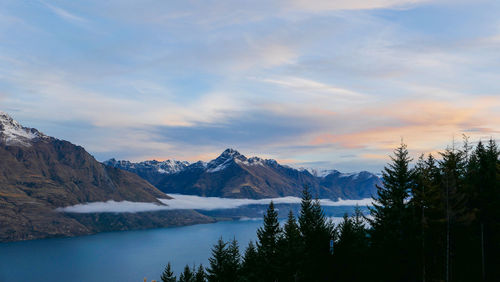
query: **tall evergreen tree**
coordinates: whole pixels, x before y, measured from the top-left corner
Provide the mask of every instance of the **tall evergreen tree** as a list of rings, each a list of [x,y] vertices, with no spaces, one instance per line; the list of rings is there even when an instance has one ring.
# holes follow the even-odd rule
[[[229,281],[236,281],[240,273],[241,265],[241,257],[237,240],[234,237],[233,239],[230,243],[226,251],[227,253],[227,258],[225,267],[226,279]]]
[[[262,281],[275,281],[277,278],[277,262],[278,242],[281,231],[278,219],[278,214],[274,207],[274,203],[271,201],[264,217],[263,227],[260,227],[257,231],[257,235],[258,239],[257,244],[257,248],[261,265],[262,274],[264,274],[261,278]]]
[[[322,281],[327,280],[329,269],[332,263],[332,258],[329,251],[330,240],[333,240],[333,225],[326,219],[320,204],[319,200],[313,200],[308,187],[306,186],[303,191],[300,214],[298,219],[299,223],[299,228],[304,246],[300,272],[306,281]]]
[[[498,148],[494,140],[490,140],[486,146],[480,141],[472,153],[467,166],[467,177],[466,184],[468,189],[466,190],[470,205],[469,209],[475,213],[475,218],[472,228],[474,231],[468,236],[473,240],[470,245],[481,246],[476,252],[469,251],[473,256],[475,253],[475,261],[479,262],[476,267],[477,271],[480,271],[480,275],[483,281],[491,280],[492,277],[498,276],[499,272],[494,273],[497,268],[493,265],[498,258],[493,254],[498,254],[499,248],[496,238],[498,238],[498,223],[500,218],[498,216],[498,208],[500,185],[498,161],[499,155]]]
[[[484,190],[488,185],[484,185],[487,178],[487,173],[485,169],[485,148],[480,140],[473,152],[467,151],[465,161],[465,178],[463,181],[463,187],[460,192],[463,194],[466,213],[470,218],[468,222],[464,222],[463,226],[457,226],[459,234],[456,248],[455,252],[458,257],[454,261],[457,269],[462,267],[465,263],[467,269],[465,274],[471,279],[480,279],[483,275],[481,270],[483,265],[483,238],[484,224],[482,216],[482,211],[483,202],[482,198]],[[463,258],[467,255],[468,262]],[[456,275],[462,276],[462,274],[457,273]]]
[[[367,235],[365,226],[364,217],[359,207],[356,207],[354,215],[350,218],[345,214],[341,223],[337,226],[338,238],[334,251],[335,264],[337,271],[334,272],[336,281],[365,281],[370,280],[365,271],[357,271],[359,265],[368,265],[369,263],[367,259],[368,247]]]
[[[487,148],[485,166],[485,187],[481,196],[481,208],[480,212],[481,226],[482,265],[483,280],[488,281],[492,281],[500,276],[500,270],[498,267],[498,261],[500,261],[500,211],[499,207],[500,201],[500,150],[495,141],[490,138]]]
[[[454,144],[451,148],[447,148],[441,155],[442,159],[439,163],[441,174],[442,187],[444,199],[446,216],[446,232],[445,263],[445,281],[454,281],[454,277],[458,277],[468,272],[467,260],[464,255],[461,255],[461,248],[467,247],[469,243],[464,228],[466,224],[468,224],[472,217],[467,212],[467,200],[466,195],[465,176],[467,159],[464,151],[455,149]],[[453,275],[457,272],[463,272],[459,275]],[[459,258],[463,258],[462,262]],[[464,268],[460,268],[461,264]]]
[[[374,203],[370,210],[372,217],[370,221],[372,228],[371,233],[374,250],[380,258],[375,261],[379,263],[378,268],[381,270],[379,279],[385,281],[411,281],[415,279],[415,267],[410,259],[413,256],[410,239],[415,237],[409,224],[411,219],[408,207],[409,193],[414,184],[414,177],[413,172],[409,167],[411,159],[408,155],[407,146],[402,143],[394,152],[394,156],[391,156],[392,163],[388,164],[382,172],[383,186],[377,186],[377,196],[379,197],[374,198]]]
[[[442,200],[442,195],[440,189],[440,173],[433,156],[430,154],[426,159],[422,154],[417,163],[415,169],[415,184],[411,191],[412,198],[409,202],[413,217],[412,221],[415,235],[415,253],[416,257],[414,259],[419,270],[416,274],[420,281],[424,281],[442,279],[443,275],[442,265],[444,264],[443,257],[440,253],[434,250],[444,250],[443,222],[445,221],[445,209]]]
[[[174,276],[174,274],[171,268],[171,264],[169,261],[167,265],[164,270],[164,271],[161,276],[161,278],[162,282],[176,282],[176,276]]]
[[[227,251],[226,249],[227,243],[223,241],[222,236],[218,241],[216,245],[213,246],[212,251],[212,255],[209,259],[210,266],[207,270],[208,274],[207,277],[209,282],[231,282],[228,280],[226,280],[226,274],[227,256]]]
[[[260,267],[258,254],[254,242],[250,241],[245,251],[242,264],[241,273],[242,280],[247,282],[258,281],[260,271],[259,267]]]
[[[184,268],[183,272],[180,274],[179,278],[179,282],[193,282],[194,278],[194,272],[193,274],[194,269],[193,267],[193,272],[187,264]]]
[[[303,250],[303,246],[299,229],[296,219],[292,211],[290,209],[287,220],[283,228],[283,234],[279,241],[279,272],[278,278],[282,281],[298,281],[300,278],[299,268],[300,264],[300,258]]]
[[[338,270],[334,272],[336,278],[340,281],[361,281],[356,277],[354,277],[360,273],[352,272],[352,267],[358,263],[353,260],[351,253],[353,251],[357,251],[355,250],[356,238],[356,233],[352,219],[348,217],[346,212],[343,217],[342,221],[337,227],[338,239],[335,245],[334,253],[336,270]]]
[[[194,275],[194,282],[205,282],[206,280],[206,275],[205,270],[202,264],[200,264]]]

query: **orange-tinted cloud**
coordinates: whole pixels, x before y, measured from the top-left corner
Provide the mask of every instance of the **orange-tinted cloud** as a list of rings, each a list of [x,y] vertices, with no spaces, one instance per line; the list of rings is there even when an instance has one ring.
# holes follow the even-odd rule
[[[385,149],[393,148],[399,144],[401,137],[407,143],[417,149],[433,150],[437,146],[450,143],[454,137],[460,139],[462,133],[474,137],[494,137],[500,135],[500,130],[498,126],[500,119],[498,112],[500,108],[500,97],[479,97],[447,102],[431,100],[403,100],[380,107],[364,109],[356,114],[364,117],[370,126],[358,129],[354,128],[345,133],[323,133],[316,136],[311,140],[311,145],[332,144],[338,144],[345,148],[362,148]],[[371,118],[375,121],[370,123]]]

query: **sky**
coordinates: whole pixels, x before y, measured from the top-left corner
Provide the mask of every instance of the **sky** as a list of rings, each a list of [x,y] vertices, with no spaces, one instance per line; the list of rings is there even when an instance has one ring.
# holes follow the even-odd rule
[[[304,0],[202,1],[120,0],[98,1],[0,0],[0,108],[26,126],[34,127],[47,134],[83,146],[100,161],[112,158],[140,161],[150,159],[210,160],[230,146],[246,155],[277,159],[280,163],[301,167],[336,169],[346,172],[365,170],[380,172],[394,148],[403,140],[415,158],[422,153],[435,153],[460,140],[465,133],[474,141],[500,137],[500,0]]]

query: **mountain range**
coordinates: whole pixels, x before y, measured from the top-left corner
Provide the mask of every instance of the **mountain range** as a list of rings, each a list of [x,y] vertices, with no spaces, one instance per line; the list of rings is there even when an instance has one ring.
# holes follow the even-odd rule
[[[143,202],[161,205],[159,198],[169,199],[169,197],[145,180],[130,172],[105,165],[99,162],[81,147],[66,141],[48,136],[32,128],[24,127],[5,113],[0,112],[0,241],[23,240],[59,236],[68,236],[89,234],[101,231],[134,229],[138,228],[155,227],[214,221],[194,211],[163,211],[159,217],[158,213],[123,214],[113,217],[96,214],[81,215],[56,212],[56,208],[91,202],[120,201]]]
[[[260,199],[288,196],[300,196],[304,185],[309,186],[315,195],[321,198],[339,199],[357,199],[371,197],[375,192],[375,186],[381,182],[377,175],[367,172],[345,174],[334,170],[321,172],[303,169],[297,169],[281,164],[274,160],[255,157],[248,158],[233,149],[227,149],[217,158],[208,162],[199,161],[194,163],[173,160],[140,162],[118,161],[113,159],[100,163],[82,147],[44,134],[36,129],[23,126],[5,113],[0,112],[0,242],[53,237],[83,235],[106,231],[138,229],[215,222],[214,218],[209,214],[191,210],[167,210],[131,213],[78,213],[64,212],[60,208],[93,202],[122,201],[164,205],[159,199],[171,199],[166,193],[173,193],[215,197]]]
[[[233,149],[226,149],[220,156],[208,162],[199,161],[191,164],[185,161],[167,160],[162,162],[154,160],[135,163],[129,161],[110,159],[103,164],[135,173],[143,178],[165,193],[189,194],[210,197],[245,198],[257,199],[290,196],[300,196],[304,186],[309,186],[315,195],[321,198],[328,198],[336,200],[340,198],[347,199],[354,199],[369,198],[376,193],[376,185],[381,183],[380,179],[374,174],[366,171],[346,174],[335,170],[319,171],[303,169],[297,169],[284,165],[279,164],[276,160],[253,157],[248,158]]]

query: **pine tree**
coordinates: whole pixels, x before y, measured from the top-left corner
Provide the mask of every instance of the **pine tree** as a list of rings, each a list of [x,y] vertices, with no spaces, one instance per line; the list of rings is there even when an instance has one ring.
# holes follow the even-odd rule
[[[299,223],[299,227],[302,237],[311,237],[313,230],[313,202],[309,187],[305,186],[302,193],[301,207],[299,217],[298,219]]]
[[[482,220],[481,211],[482,202],[481,198],[483,193],[484,183],[486,176],[484,169],[484,157],[485,149],[481,141],[472,152],[469,148],[464,148],[465,175],[460,192],[464,198],[464,214],[468,216],[470,220],[457,224],[455,233],[462,233],[455,236],[456,246],[454,249],[456,258],[453,261],[455,264],[458,271],[451,277],[462,276],[461,272],[466,272],[467,278],[472,279],[476,279],[481,277],[482,255],[482,244],[481,235],[483,235],[481,228],[484,227]],[[457,268],[461,268],[465,264],[469,269],[466,271],[460,271]]]
[[[436,250],[444,250],[444,239],[442,231],[444,228],[443,223],[445,220],[445,209],[442,200],[442,195],[440,191],[440,173],[434,158],[431,154],[426,158],[422,155],[419,159],[415,167],[415,184],[411,191],[412,198],[409,203],[411,209],[413,213],[413,227],[415,235],[415,260],[418,270],[417,275],[419,275],[421,281],[440,279],[443,273],[440,266],[444,264],[442,257]]]
[[[258,273],[260,272],[259,267],[260,266],[259,261],[257,250],[255,246],[252,241],[250,241],[245,251],[242,264],[241,273],[242,280],[250,282],[253,281],[258,281]]]
[[[227,257],[227,251],[226,249],[227,243],[223,241],[222,236],[218,241],[216,245],[213,246],[212,251],[212,255],[209,259],[210,266],[207,270],[208,274],[207,277],[209,282],[230,282],[227,280],[225,280],[226,273]]]
[[[354,214],[350,219],[346,213],[343,218],[342,222],[337,227],[338,239],[336,242],[334,250],[335,265],[337,270],[335,273],[335,281],[366,281],[370,278],[365,271],[357,271],[359,265],[368,265],[369,263],[367,258],[368,246],[367,236],[363,214],[358,206],[356,206]]]
[[[345,213],[342,221],[337,227],[338,239],[335,245],[334,253],[335,259],[335,265],[337,270],[335,273],[335,277],[340,281],[350,281],[351,277],[353,281],[359,281],[356,276],[358,273],[352,271],[352,267],[353,263],[358,264],[352,260],[351,251],[355,251],[353,249],[356,239],[356,232],[354,228],[353,222],[351,218],[349,218],[347,213]]]
[[[200,264],[195,274],[194,275],[194,282],[205,282],[206,280],[206,274],[204,268],[202,264]],[[193,270],[194,272],[194,269]]]
[[[500,201],[500,150],[494,140],[490,138],[487,148],[485,166],[485,188],[482,194],[481,201],[481,229],[482,265],[483,280],[487,281],[491,281],[500,276],[500,270],[497,263],[500,261],[500,244],[498,238],[500,238],[500,211],[499,207]]]
[[[477,268],[483,281],[492,280],[490,279],[499,275],[491,275],[497,268],[493,265],[496,260],[495,254],[499,251],[498,244],[494,243],[498,237],[495,235],[495,229],[498,230],[499,217],[494,216],[499,214],[497,205],[499,201],[500,182],[498,176],[498,162],[499,152],[495,142],[491,139],[485,147],[481,141],[479,142],[472,154],[467,165],[467,177],[466,184],[468,188],[466,192],[470,205],[469,209],[476,214],[472,229],[474,230],[470,236],[471,239],[475,239],[471,244],[480,246],[480,249],[475,252],[469,251],[478,263]],[[497,235],[500,235],[497,231]]]
[[[194,269],[193,268],[193,272],[187,264],[184,268],[183,272],[180,274],[179,278],[179,282],[193,282],[194,278],[194,274],[193,273]]]
[[[414,272],[415,268],[409,259],[413,256],[408,240],[414,236],[412,229],[409,225],[411,219],[408,207],[409,193],[414,184],[414,176],[413,171],[408,167],[411,161],[405,144],[401,144],[394,152],[394,157],[391,156],[392,163],[388,164],[382,172],[383,186],[377,186],[377,197],[373,199],[374,203],[370,210],[372,217],[370,223],[372,227],[371,234],[374,250],[379,257],[376,260],[381,275],[380,280],[389,281],[410,281],[415,278]]]
[[[240,273],[241,263],[241,257],[237,240],[234,238],[229,245],[226,251],[227,253],[227,259],[226,263],[225,270],[227,281],[236,281]]]
[[[303,193],[301,203],[301,208],[299,214],[298,220],[299,224],[299,228],[303,242],[304,246],[304,253],[301,262],[300,272],[304,280],[311,280],[316,279],[314,265],[315,263],[310,260],[314,257],[314,250],[311,250],[311,247],[314,243],[314,227],[313,204],[312,196],[308,186],[303,188]]]
[[[271,201],[264,217],[264,225],[257,230],[257,238],[258,236],[257,248],[260,261],[262,274],[266,273],[261,277],[262,281],[275,281],[277,278],[277,262],[278,242],[281,230],[278,219],[278,214],[274,208],[274,203]]]
[[[413,214],[413,220],[415,233],[416,245],[415,247],[420,255],[420,259],[413,258],[419,261],[420,277],[420,281],[425,281],[427,276],[426,271],[426,264],[425,260],[426,256],[425,249],[426,251],[425,245],[426,241],[425,234],[427,226],[426,210],[429,204],[427,202],[427,193],[429,193],[429,187],[426,162],[422,153],[417,163],[415,169],[415,185],[412,187],[410,204]]]
[[[313,201],[307,185],[303,191],[300,214],[298,219],[299,223],[299,228],[304,246],[301,264],[301,274],[306,281],[322,281],[326,279],[328,273],[332,263],[332,258],[329,251],[330,240],[333,239],[333,225],[329,222],[326,219],[318,199]]]
[[[164,270],[164,271],[161,276],[161,280],[164,282],[174,282],[176,281],[176,277],[171,269],[171,264],[169,261],[167,265]]]
[[[280,256],[278,257],[279,263],[279,274],[278,276],[280,281],[297,281],[300,277],[299,270],[300,262],[300,258],[303,248],[301,237],[298,224],[292,211],[290,209],[287,220],[283,228],[283,236],[280,237],[279,244],[279,252]]]
[[[471,218],[467,212],[467,200],[465,192],[466,188],[465,184],[466,160],[464,151],[458,150],[454,146],[441,153],[442,159],[439,163],[441,173],[442,187],[445,205],[446,221],[445,274],[444,281],[453,281],[456,273],[462,270],[459,266],[468,264],[465,259],[462,263],[460,260],[460,250],[456,247],[465,247],[469,244],[466,233],[462,233],[464,225],[469,223]],[[461,274],[456,275],[461,276]]]
[[[423,183],[425,186],[425,195],[427,206],[424,216],[424,223],[423,227],[426,228],[424,240],[427,238],[425,243],[426,255],[425,262],[427,266],[425,272],[430,281],[439,280],[444,280],[445,274],[445,269],[441,266],[445,265],[446,233],[442,231],[446,230],[446,194],[443,188],[443,176],[436,160],[430,153],[425,163],[425,167]]]
[[[353,221],[354,227],[358,233],[362,235],[364,238],[366,235],[366,230],[365,217],[362,212],[361,209],[357,203],[354,210]]]

